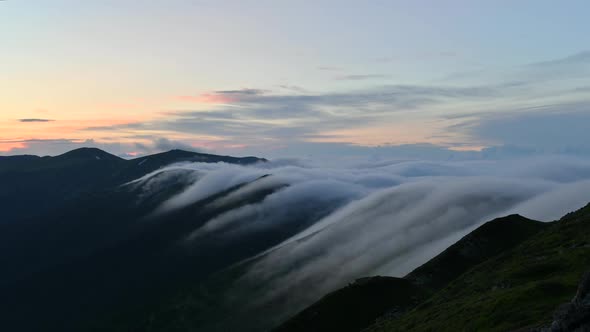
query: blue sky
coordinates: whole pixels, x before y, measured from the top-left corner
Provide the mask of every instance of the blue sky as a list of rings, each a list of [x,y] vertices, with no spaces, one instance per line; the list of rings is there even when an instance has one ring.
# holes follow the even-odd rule
[[[241,155],[281,156],[316,151],[374,151],[377,146],[392,150],[401,145],[433,146],[440,149],[469,150],[514,146],[541,151],[589,151],[590,48],[588,41],[590,3],[584,1],[168,1],[0,1],[0,70],[4,79],[0,80],[0,154],[30,153],[54,154],[75,146],[95,144],[119,154],[143,154],[174,146]]]

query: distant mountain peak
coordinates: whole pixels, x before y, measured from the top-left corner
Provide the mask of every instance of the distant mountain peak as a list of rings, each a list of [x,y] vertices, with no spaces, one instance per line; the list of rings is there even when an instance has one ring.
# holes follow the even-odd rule
[[[236,157],[220,155],[189,151],[177,149],[173,149],[168,151],[132,159],[140,164],[144,164],[148,159],[152,162],[158,162],[162,164],[168,164],[176,162],[224,162],[238,164],[252,164],[258,162],[266,162],[267,160],[263,158],[253,157],[250,156],[246,157]]]
[[[122,158],[116,156],[97,148],[89,147],[83,147],[67,152],[55,157],[58,158],[68,159],[71,158],[78,159],[101,160],[122,160]]]

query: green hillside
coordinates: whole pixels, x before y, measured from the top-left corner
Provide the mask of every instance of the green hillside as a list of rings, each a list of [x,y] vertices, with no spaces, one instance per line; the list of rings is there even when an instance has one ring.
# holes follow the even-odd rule
[[[402,279],[377,277],[371,278],[364,278],[362,283],[357,282],[345,288],[333,292],[278,327],[275,331],[323,331],[327,330],[348,331],[358,331],[372,324],[380,316],[399,317],[472,267],[516,246],[546,227],[545,223],[531,220],[518,215],[512,215],[487,222],[429,261],[416,269]]]
[[[453,281],[447,286],[406,314],[395,318],[383,318],[367,331],[505,331],[544,326],[548,326],[552,320],[552,314],[557,306],[572,299],[582,276],[590,267],[590,205],[578,211],[567,215],[518,246],[478,265]]]

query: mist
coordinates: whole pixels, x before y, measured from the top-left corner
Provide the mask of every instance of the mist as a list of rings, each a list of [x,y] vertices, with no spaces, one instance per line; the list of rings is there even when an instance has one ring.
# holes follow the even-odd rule
[[[223,206],[264,189],[274,188],[272,192],[259,202],[239,206],[214,217],[178,241],[186,245],[212,234],[227,241],[274,229],[298,229],[287,240],[240,263],[248,267],[247,272],[235,282],[235,287],[252,290],[253,306],[288,298],[286,310],[291,313],[311,303],[326,293],[364,276],[383,275],[402,277],[430,259],[474,229],[493,218],[515,213],[534,219],[549,222],[590,202],[590,159],[554,157],[485,161],[438,162],[418,160],[357,161],[335,167],[330,163],[295,160],[277,160],[250,166],[192,163],[171,166],[138,180],[134,184],[153,191],[154,183],[169,174],[185,172],[186,189],[161,205],[158,211],[167,211],[195,203],[213,195],[228,191],[209,205]]]

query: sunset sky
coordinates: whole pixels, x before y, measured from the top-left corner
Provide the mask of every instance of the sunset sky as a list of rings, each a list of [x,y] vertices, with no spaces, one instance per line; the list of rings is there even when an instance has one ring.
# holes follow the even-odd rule
[[[79,146],[97,146],[115,154],[131,156],[178,148],[237,155],[286,156],[328,151],[361,151],[402,145],[457,150],[474,150],[507,146],[538,151],[590,153],[590,2],[537,0],[361,1],[193,1],[183,0],[150,1],[0,0],[0,154],[58,154]]]

